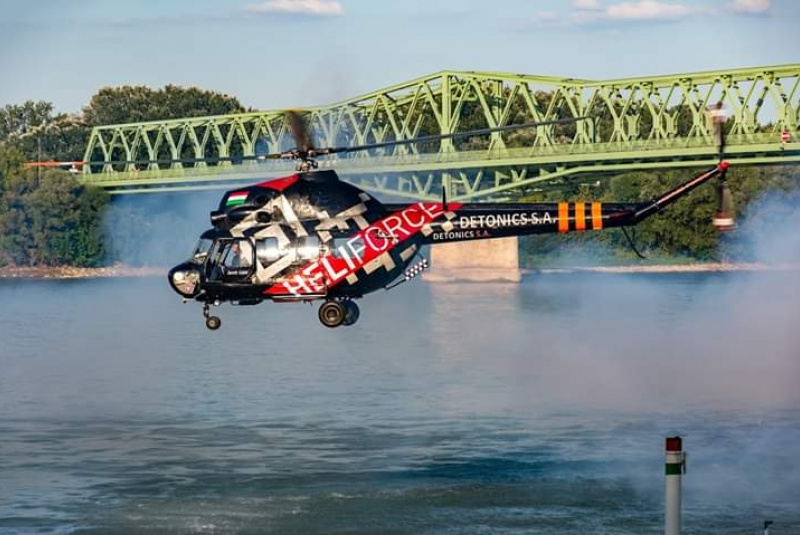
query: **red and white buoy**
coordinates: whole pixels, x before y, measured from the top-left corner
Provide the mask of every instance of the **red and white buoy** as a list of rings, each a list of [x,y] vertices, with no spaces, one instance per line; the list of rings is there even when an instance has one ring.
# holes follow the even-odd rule
[[[679,535],[681,530],[681,479],[685,471],[686,456],[682,449],[682,441],[681,437],[670,437],[666,439],[666,456],[665,473],[666,477],[665,494],[665,535]]]

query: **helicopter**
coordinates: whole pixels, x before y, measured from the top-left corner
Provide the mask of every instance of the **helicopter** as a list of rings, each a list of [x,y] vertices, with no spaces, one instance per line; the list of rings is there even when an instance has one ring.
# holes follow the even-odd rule
[[[244,307],[271,301],[277,303],[321,301],[317,315],[322,325],[329,328],[354,325],[361,315],[356,300],[374,291],[393,288],[409,280],[428,267],[419,250],[426,245],[538,234],[596,231],[633,226],[655,214],[708,181],[718,177],[718,206],[713,223],[720,231],[733,229],[731,197],[725,176],[729,165],[721,155],[718,164],[648,202],[634,203],[580,202],[511,203],[468,203],[448,201],[444,186],[441,202],[384,203],[367,192],[340,179],[334,170],[318,168],[317,158],[323,156],[571,122],[581,118],[502,126],[453,134],[427,136],[358,146],[314,148],[302,115],[288,111],[286,121],[297,147],[292,150],[253,157],[259,160],[289,159],[298,161],[293,174],[224,192],[217,209],[210,212],[211,228],[202,233],[190,258],[169,270],[168,282],[184,301],[202,302],[206,328],[217,331],[223,322],[210,309],[226,302]]]

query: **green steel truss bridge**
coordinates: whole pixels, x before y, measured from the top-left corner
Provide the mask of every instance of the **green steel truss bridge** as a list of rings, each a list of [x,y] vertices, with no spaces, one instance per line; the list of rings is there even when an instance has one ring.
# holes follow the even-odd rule
[[[549,182],[576,175],[712,165],[717,160],[713,129],[707,110],[721,102],[728,116],[727,158],[734,165],[780,164],[800,161],[800,64],[600,81],[490,72],[439,72],[328,106],[303,109],[318,146],[343,146],[412,138],[437,133],[446,134],[526,122],[587,117],[568,125],[541,126],[525,131],[495,133],[483,137],[395,147],[319,160],[320,168],[335,167],[343,178],[371,192],[416,199],[439,199],[444,183],[453,199],[498,198],[515,188],[535,189]],[[238,114],[94,127],[85,152],[82,180],[108,189],[112,194],[225,188],[290,173],[294,167],[291,161],[262,161],[236,158],[289,149],[292,144],[282,109]]]

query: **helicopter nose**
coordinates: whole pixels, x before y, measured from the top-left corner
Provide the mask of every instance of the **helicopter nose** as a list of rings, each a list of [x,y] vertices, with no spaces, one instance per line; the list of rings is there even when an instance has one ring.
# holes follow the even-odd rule
[[[169,270],[168,279],[171,286],[180,296],[187,298],[195,297],[200,292],[200,273],[196,266],[190,263],[183,263]]]

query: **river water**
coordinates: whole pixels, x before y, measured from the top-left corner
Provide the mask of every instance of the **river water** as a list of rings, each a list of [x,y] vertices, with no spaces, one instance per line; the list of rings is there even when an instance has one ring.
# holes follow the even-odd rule
[[[1,282],[0,293],[0,533],[277,533],[418,534],[661,533],[664,436],[681,434],[690,460],[684,482],[684,533],[758,533],[765,517],[775,521],[772,534],[800,532],[800,275],[794,274],[536,275],[517,285],[431,285],[417,281],[361,300],[362,318],[355,327],[327,330],[317,323],[315,306],[290,304],[218,309],[224,324],[219,332],[206,331],[197,304],[182,305],[162,279]]]

